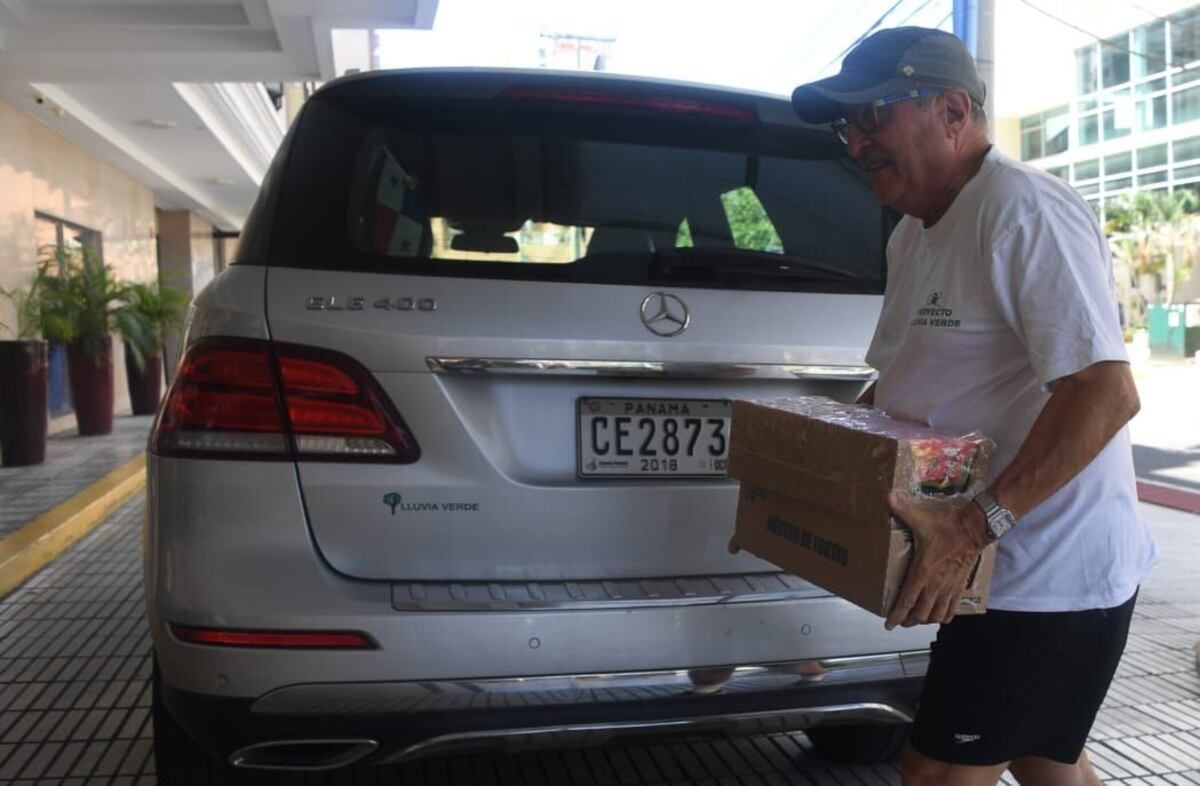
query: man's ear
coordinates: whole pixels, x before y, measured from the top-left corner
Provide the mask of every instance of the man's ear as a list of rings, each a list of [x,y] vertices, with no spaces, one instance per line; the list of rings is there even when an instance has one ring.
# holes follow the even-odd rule
[[[942,94],[948,126],[947,130],[956,137],[965,126],[971,115],[971,101],[966,91],[956,90],[948,90]]]

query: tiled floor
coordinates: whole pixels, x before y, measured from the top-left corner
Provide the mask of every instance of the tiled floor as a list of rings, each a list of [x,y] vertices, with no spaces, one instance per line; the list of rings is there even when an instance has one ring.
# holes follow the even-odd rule
[[[115,784],[154,782],[149,704],[150,644],[143,616],[139,558],[141,498],[126,504],[61,558],[0,602],[0,783],[39,784],[62,783]],[[1190,578],[1200,517],[1155,509],[1155,532],[1164,551],[1164,563],[1143,589],[1127,653],[1088,747],[1106,782],[1127,785],[1200,784],[1200,682],[1191,651],[1200,638],[1200,584]],[[801,733],[722,742],[682,742],[613,746],[601,749],[435,759],[369,774],[354,783],[471,784],[810,784],[899,784],[895,767],[832,767],[805,752],[809,744]]]
[[[153,420],[153,416],[115,417],[112,435],[79,438],[74,430],[50,437],[47,441],[46,460],[43,464],[27,467],[3,467],[0,474],[0,539],[79,492],[114,469],[134,458],[145,450],[147,436]]]

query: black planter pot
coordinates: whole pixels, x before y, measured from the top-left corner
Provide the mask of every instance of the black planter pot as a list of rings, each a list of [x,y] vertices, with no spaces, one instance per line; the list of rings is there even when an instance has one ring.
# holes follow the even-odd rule
[[[67,348],[70,389],[77,419],[79,435],[84,436],[110,434],[113,427],[113,413],[114,395],[112,349],[111,338],[106,338],[99,353],[95,355],[87,355],[79,342],[70,343]]]
[[[7,466],[25,466],[44,463],[48,423],[47,399],[48,395],[48,344],[43,341],[0,341],[0,464]]]
[[[163,375],[162,370],[162,359],[160,354],[148,355],[144,357],[144,366],[139,370],[129,345],[125,343],[125,370],[133,415],[151,415],[156,413],[161,396]]]

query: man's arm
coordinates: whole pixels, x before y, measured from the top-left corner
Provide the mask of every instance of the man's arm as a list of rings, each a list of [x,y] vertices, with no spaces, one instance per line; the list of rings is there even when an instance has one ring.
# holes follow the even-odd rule
[[[1053,494],[1087,466],[1140,409],[1140,402],[1128,363],[1112,361],[1098,363],[1054,383],[1052,393],[1012,463],[999,475],[988,489],[992,497],[1018,519]],[[979,553],[988,543],[984,517],[978,506],[970,502],[953,508],[891,495],[889,500],[893,513],[914,532],[915,554],[899,596],[884,625],[889,628],[934,622],[950,622],[956,610],[958,596]]]

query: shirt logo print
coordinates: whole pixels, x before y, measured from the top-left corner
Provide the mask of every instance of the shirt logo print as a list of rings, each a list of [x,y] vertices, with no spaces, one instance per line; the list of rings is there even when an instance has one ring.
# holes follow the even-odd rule
[[[927,298],[924,306],[918,309],[916,316],[910,323],[910,327],[961,328],[961,320],[953,318],[954,311],[945,304],[943,297],[943,292],[933,290]]]
[[[956,733],[954,736],[954,740],[956,744],[962,744],[976,742],[982,739],[982,735],[978,734],[968,734]]]

